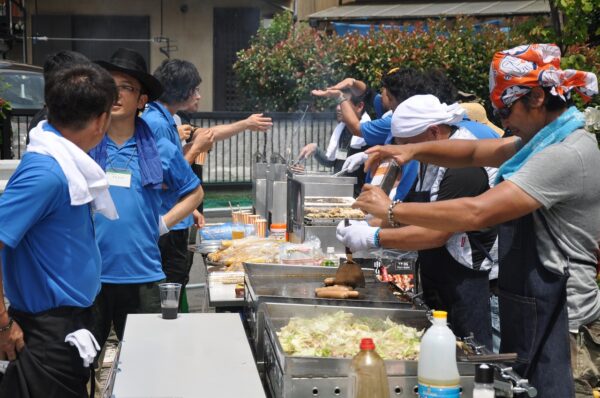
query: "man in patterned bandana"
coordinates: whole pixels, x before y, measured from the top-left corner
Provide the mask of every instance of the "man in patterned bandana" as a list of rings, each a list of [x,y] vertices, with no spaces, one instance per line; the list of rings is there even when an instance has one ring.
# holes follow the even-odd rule
[[[380,192],[367,186],[354,205],[375,216],[395,222],[451,232],[476,230],[488,226],[499,224],[499,269],[498,286],[501,327],[501,352],[516,352],[519,356],[513,367],[537,388],[539,397],[591,396],[599,381],[600,356],[597,343],[600,339],[600,293],[596,284],[596,252],[600,237],[600,153],[595,136],[585,131],[583,114],[568,103],[573,89],[586,100],[598,93],[597,78],[593,73],[560,69],[560,51],[554,44],[532,44],[494,54],[490,72],[490,96],[494,107],[504,126],[512,131],[516,137],[496,140],[443,141],[371,148],[366,166],[374,167],[383,159],[392,157],[401,163],[416,160],[446,167],[469,167],[478,166],[499,167],[496,186],[477,197],[427,203],[400,203],[384,209]],[[574,372],[574,379],[566,376]]]

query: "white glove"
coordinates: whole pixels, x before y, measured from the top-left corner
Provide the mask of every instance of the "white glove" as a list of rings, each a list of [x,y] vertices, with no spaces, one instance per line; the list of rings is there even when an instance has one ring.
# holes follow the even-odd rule
[[[83,366],[87,368],[92,364],[98,352],[101,348],[96,340],[90,331],[86,329],[80,329],[76,331],[69,334],[65,337],[65,342],[77,348],[79,352],[80,356],[83,360]]]
[[[169,229],[166,224],[162,215],[160,215],[159,218],[158,222],[159,232],[159,236],[161,236],[169,232]]]
[[[379,227],[371,227],[364,221],[356,221],[354,222],[350,221],[350,224],[347,228],[342,220],[336,228],[336,238],[353,252],[365,251],[371,249],[378,248],[379,244],[378,239]]]
[[[345,161],[342,167],[342,170],[346,170],[348,172],[353,172],[359,168],[368,159],[368,155],[363,152],[360,152],[355,154],[348,157]]]

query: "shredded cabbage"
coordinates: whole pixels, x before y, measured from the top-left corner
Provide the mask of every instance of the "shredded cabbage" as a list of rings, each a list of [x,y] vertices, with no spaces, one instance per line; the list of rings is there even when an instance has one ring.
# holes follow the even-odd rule
[[[412,327],[395,323],[389,319],[365,318],[355,317],[350,313],[339,311],[333,314],[323,315],[312,318],[305,318],[293,317],[288,324],[277,333],[284,352],[289,355],[296,356],[331,357],[353,357],[358,353],[361,338],[373,338],[378,354],[384,359],[407,360],[417,360],[422,332]]]

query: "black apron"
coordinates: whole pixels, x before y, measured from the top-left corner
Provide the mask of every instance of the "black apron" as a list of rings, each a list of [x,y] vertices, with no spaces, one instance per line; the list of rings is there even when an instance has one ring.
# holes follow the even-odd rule
[[[88,397],[86,384],[90,378],[90,368],[83,367],[83,361],[77,349],[64,341],[67,334],[82,328],[92,330],[92,313],[90,308],[62,307],[36,314],[23,313],[9,308],[9,314],[19,325],[23,330],[25,341],[25,347],[18,355],[17,360],[10,363],[0,384],[0,398],[79,398]]]
[[[570,359],[568,320],[566,301],[566,282],[568,278],[568,272],[564,275],[552,272],[543,266],[537,252],[533,215],[529,214],[518,219],[500,225],[499,242],[499,254],[500,262],[498,283],[501,330],[501,352],[515,352],[519,355],[513,369],[537,388],[539,398],[552,397],[570,398],[574,396],[574,390]]]
[[[347,158],[357,153],[366,151],[370,146],[364,146],[358,149],[350,147],[351,143],[352,135],[346,126],[341,134],[336,151],[336,157],[333,168],[334,173],[340,172]],[[347,172],[346,175],[349,176],[356,177],[357,181],[354,187],[353,195],[355,198],[359,196],[362,190],[363,185],[365,184],[366,174],[363,165],[353,172]],[[337,159],[337,150],[346,150],[346,159]]]
[[[489,272],[471,269],[457,262],[444,246],[439,248],[419,251],[418,264],[420,278],[423,291],[423,299],[430,308],[447,311],[449,325],[456,336],[463,337],[469,336],[472,332],[478,342],[484,345],[491,350],[493,345],[492,338],[489,278]],[[430,202],[430,191],[410,191],[404,202]]]

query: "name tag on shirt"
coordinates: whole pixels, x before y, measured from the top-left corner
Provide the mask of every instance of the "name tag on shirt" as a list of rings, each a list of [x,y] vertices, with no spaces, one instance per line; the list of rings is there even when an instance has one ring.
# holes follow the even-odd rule
[[[110,186],[115,186],[127,188],[131,188],[131,172],[128,170],[120,170],[110,169],[106,171],[106,175]]]
[[[336,159],[339,160],[346,160],[348,155],[348,150],[346,149],[337,149],[336,154]]]

